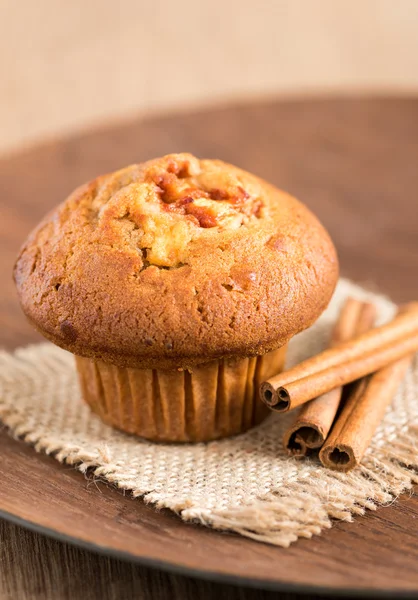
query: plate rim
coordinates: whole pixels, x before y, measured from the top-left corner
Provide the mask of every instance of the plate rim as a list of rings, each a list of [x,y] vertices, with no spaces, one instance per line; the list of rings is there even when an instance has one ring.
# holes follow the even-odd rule
[[[247,587],[261,590],[300,594],[319,594],[330,597],[337,596],[342,598],[353,597],[376,598],[395,598],[403,599],[418,598],[418,591],[393,588],[384,590],[377,588],[352,588],[330,587],[282,582],[260,578],[250,578],[209,570],[199,569],[194,567],[182,566],[167,560],[135,555],[129,552],[98,544],[65,534],[54,529],[23,518],[3,509],[0,509],[0,518],[7,522],[24,528],[35,533],[43,535],[59,542],[68,544],[96,554],[158,570],[173,574],[201,579],[216,583]]]

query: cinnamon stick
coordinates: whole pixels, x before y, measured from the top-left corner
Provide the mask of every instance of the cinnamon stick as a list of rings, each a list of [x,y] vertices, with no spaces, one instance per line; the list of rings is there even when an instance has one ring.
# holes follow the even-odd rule
[[[280,412],[285,412],[337,387],[351,382],[373,372],[418,350],[418,303],[412,303],[406,307],[388,324],[373,329],[354,339],[337,345],[301,363],[295,367],[262,383],[260,387],[260,398],[271,408]]]
[[[325,467],[345,472],[359,464],[370,441],[387,408],[391,401],[411,362],[413,355],[409,355],[377,372],[366,380],[361,380],[355,384],[340,415],[337,420],[319,454],[320,460]]]
[[[318,397],[304,405],[296,419],[286,432],[283,441],[285,449],[293,456],[300,457],[307,455],[310,451],[321,447],[326,439],[336,415],[341,400],[342,388],[341,386]],[[334,347],[341,342],[346,341],[369,330],[373,326],[376,316],[376,309],[375,305],[363,302],[354,298],[348,298],[344,305],[333,329],[330,346]]]
[[[338,365],[288,384],[279,388],[278,395],[280,400],[275,409],[279,412],[286,412],[308,401],[337,387],[342,386],[375,372],[392,363],[408,355],[418,351],[418,334],[411,337],[403,338],[395,344],[384,347],[371,353],[352,360],[344,364]]]

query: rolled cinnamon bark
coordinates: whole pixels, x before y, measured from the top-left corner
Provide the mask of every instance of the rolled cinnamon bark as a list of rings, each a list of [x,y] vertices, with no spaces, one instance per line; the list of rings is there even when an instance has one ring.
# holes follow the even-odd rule
[[[332,429],[330,434],[319,454],[320,460],[325,467],[345,472],[353,468],[360,463],[365,451],[369,444],[373,435],[407,370],[411,362],[413,355],[409,355],[379,371],[367,379],[355,383],[341,413]]]
[[[304,405],[293,423],[286,432],[283,440],[284,446],[288,453],[296,457],[302,457],[306,455],[312,450],[322,446],[330,430],[338,409],[341,400],[342,390],[341,386],[318,397]],[[363,302],[354,298],[348,298],[343,307],[333,330],[330,346],[333,347],[367,331],[373,326],[376,316],[376,309],[375,305]]]
[[[279,402],[274,408],[279,412],[286,412],[320,395],[330,391],[339,386],[345,385],[377,371],[390,364],[406,356],[418,352],[418,334],[411,337],[404,338],[393,344],[352,360],[346,363],[338,365],[290,383],[278,389]]]
[[[373,372],[401,358],[418,350],[418,303],[409,304],[388,324],[375,328],[352,340],[337,345],[301,363],[292,369],[267,380],[260,385],[260,398],[271,408],[279,412],[285,412],[335,388],[344,385]]]

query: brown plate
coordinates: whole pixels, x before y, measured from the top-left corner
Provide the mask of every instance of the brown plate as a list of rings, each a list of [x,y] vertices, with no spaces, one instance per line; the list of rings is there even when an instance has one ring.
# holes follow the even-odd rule
[[[220,157],[257,173],[302,198],[318,215],[331,232],[339,251],[343,274],[390,294],[395,300],[404,301],[418,297],[418,99],[368,99],[265,102],[126,123],[39,147],[0,161],[1,202],[0,241],[1,258],[0,340],[8,349],[40,339],[26,323],[19,310],[10,276],[14,257],[21,242],[40,217],[82,181],[124,165],[169,152],[185,150],[207,157]],[[375,596],[418,595],[418,497],[405,495],[394,504],[356,519],[353,524],[337,522],[332,529],[311,540],[301,540],[286,550],[184,523],[168,511],[158,512],[104,484],[91,482],[73,468],[58,464],[52,457],[36,454],[32,448],[9,437],[5,431],[0,433],[0,514],[5,518],[63,540],[164,569],[215,579],[283,590],[342,593],[369,592]]]

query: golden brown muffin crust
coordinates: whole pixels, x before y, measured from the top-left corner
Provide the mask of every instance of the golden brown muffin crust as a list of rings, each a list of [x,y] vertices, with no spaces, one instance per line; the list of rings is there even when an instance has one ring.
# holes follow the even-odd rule
[[[337,281],[338,265],[334,247],[327,233],[310,211],[295,199],[247,172],[217,160],[199,160],[188,154],[176,154],[126,168],[114,173],[102,176],[79,188],[35,229],[22,248],[15,267],[15,279],[23,310],[36,327],[50,340],[76,354],[96,358],[123,366],[143,368],[184,368],[221,357],[263,354],[284,344],[294,335],[312,324],[328,304]]]

